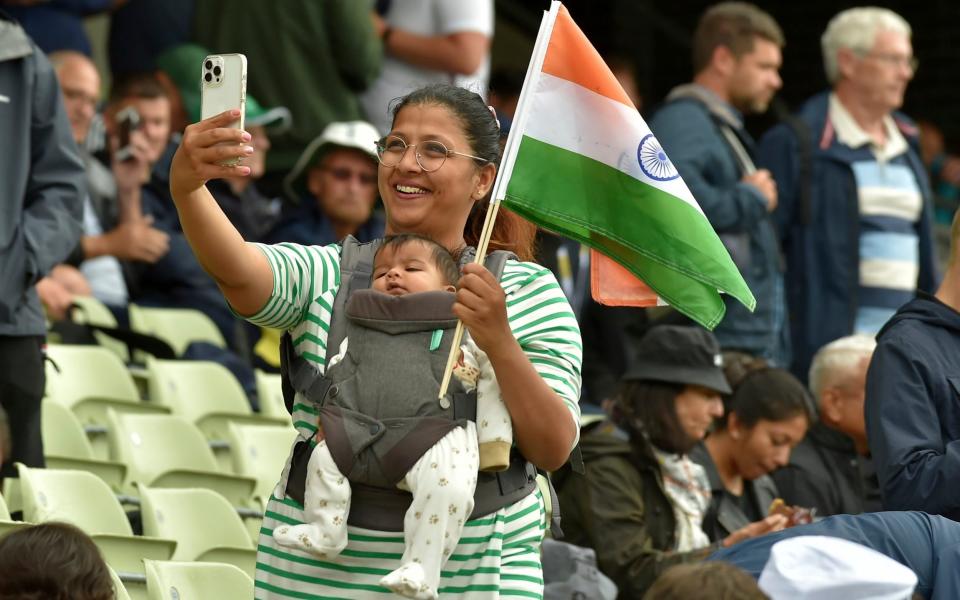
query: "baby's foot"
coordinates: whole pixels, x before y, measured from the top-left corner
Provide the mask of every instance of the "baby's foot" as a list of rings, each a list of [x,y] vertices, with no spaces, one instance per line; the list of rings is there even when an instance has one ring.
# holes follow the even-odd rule
[[[419,563],[411,562],[405,564],[382,578],[379,584],[399,595],[417,600],[437,600],[438,596],[437,592],[425,582],[425,572]]]
[[[322,532],[320,528],[310,524],[293,525],[283,525],[274,529],[273,537],[280,545],[310,553],[320,558],[332,559],[339,555],[346,545],[346,536],[332,536]]]

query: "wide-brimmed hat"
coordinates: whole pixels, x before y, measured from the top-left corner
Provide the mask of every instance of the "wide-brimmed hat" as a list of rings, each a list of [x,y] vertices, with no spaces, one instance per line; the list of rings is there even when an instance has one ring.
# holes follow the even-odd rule
[[[196,44],[186,43],[169,48],[157,57],[157,65],[171,80],[179,92],[186,115],[191,123],[199,121],[201,117],[201,98],[200,69],[204,59],[211,54],[207,49]],[[249,126],[264,126],[274,134],[285,130],[291,125],[291,112],[285,107],[264,107],[251,95],[247,92],[245,102],[245,123]]]
[[[651,328],[637,346],[635,359],[622,377],[622,381],[655,381],[686,385],[699,385],[727,395],[731,390],[722,370],[723,360],[718,342],[712,333],[699,327],[689,326],[662,325]]]
[[[377,162],[377,156],[375,144],[380,135],[374,126],[365,121],[351,121],[330,123],[317,138],[311,141],[298,159],[290,172],[284,179],[284,189],[288,197],[297,203],[305,193],[305,185],[306,175],[310,168],[317,164],[324,154],[335,148],[345,148],[359,150],[369,155],[372,161]]]

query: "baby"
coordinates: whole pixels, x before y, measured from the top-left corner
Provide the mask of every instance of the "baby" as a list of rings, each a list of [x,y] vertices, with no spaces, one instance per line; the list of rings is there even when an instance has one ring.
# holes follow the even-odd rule
[[[400,567],[380,579],[382,585],[403,596],[420,599],[436,599],[441,570],[460,539],[465,521],[473,510],[477,470],[497,471],[508,467],[512,436],[509,414],[502,402],[495,375],[485,354],[468,338],[461,348],[461,355],[454,372],[467,391],[477,389],[477,422],[467,421],[466,427],[455,427],[422,455],[396,486],[412,493],[413,499],[404,519],[405,548]],[[304,502],[305,524],[275,528],[274,537],[279,543],[329,559],[339,554],[347,544],[347,524],[351,495],[350,483],[339,470],[320,429],[308,464]],[[446,249],[427,238],[407,234],[386,238],[374,258],[372,289],[396,297],[419,293],[440,291],[453,292],[460,275],[456,262]],[[348,341],[345,337],[337,355],[330,360],[328,372],[346,357]],[[384,356],[381,360],[396,363],[396,356]]]

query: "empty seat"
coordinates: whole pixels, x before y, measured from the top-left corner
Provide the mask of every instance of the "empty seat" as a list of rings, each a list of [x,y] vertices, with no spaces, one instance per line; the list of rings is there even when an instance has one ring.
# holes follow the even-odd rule
[[[203,313],[197,310],[185,308],[163,308],[145,307],[132,304],[129,307],[130,324],[132,330],[160,338],[172,347],[177,356],[181,356],[189,345],[195,341],[207,342],[222,348],[227,347],[223,336],[213,321]]]
[[[298,432],[291,426],[280,426],[232,423],[230,427],[229,439],[234,470],[237,474],[255,478],[257,482],[254,493],[264,509],[278,481],[292,448]]]
[[[255,372],[256,383],[261,416],[283,418],[292,424],[292,419],[285,406],[282,390],[282,378],[280,374],[268,373],[258,369]]]
[[[201,599],[235,599],[254,598],[254,583],[251,577],[235,566],[226,564],[170,562],[145,560],[148,594],[149,600],[178,600]]]
[[[6,503],[3,496],[0,494],[0,537],[20,527],[28,526],[30,524],[11,520],[12,519]]]
[[[120,493],[125,480],[126,468],[124,464],[95,458],[93,449],[79,421],[69,409],[58,403],[45,400],[42,404],[42,434],[44,442],[44,451],[47,468],[85,470],[95,474],[106,482],[115,493]]]
[[[140,486],[141,510],[144,534],[156,537],[176,539],[179,544],[172,560],[212,561],[233,564],[253,576],[256,559],[256,552],[244,524],[231,504],[222,496],[211,490],[198,488],[176,489],[159,489]]]
[[[29,522],[64,521],[74,524],[91,536],[103,554],[106,561],[120,572],[143,573],[141,559],[148,558],[167,560],[172,556],[176,546],[176,541],[133,535],[132,529],[125,513],[109,487],[95,475],[81,471],[28,468],[18,462],[17,466],[21,483],[24,520]]]

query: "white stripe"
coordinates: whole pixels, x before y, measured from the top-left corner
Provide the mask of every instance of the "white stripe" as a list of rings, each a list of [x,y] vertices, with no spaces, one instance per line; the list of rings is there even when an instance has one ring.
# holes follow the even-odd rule
[[[912,222],[918,221],[922,210],[922,198],[919,192],[883,187],[860,187],[859,192],[859,206],[861,215],[870,216],[883,216],[900,218]]]
[[[684,201],[702,211],[682,179],[678,178],[668,181],[658,181],[647,176],[640,168],[637,153],[641,140],[651,132],[639,113],[633,108],[591,91],[579,85],[542,72],[531,108],[531,116],[525,130],[525,135],[598,161],[618,170],[643,183],[653,186]]]
[[[861,286],[910,291],[914,291],[917,285],[919,269],[917,262],[876,259],[860,261],[860,282]]]

